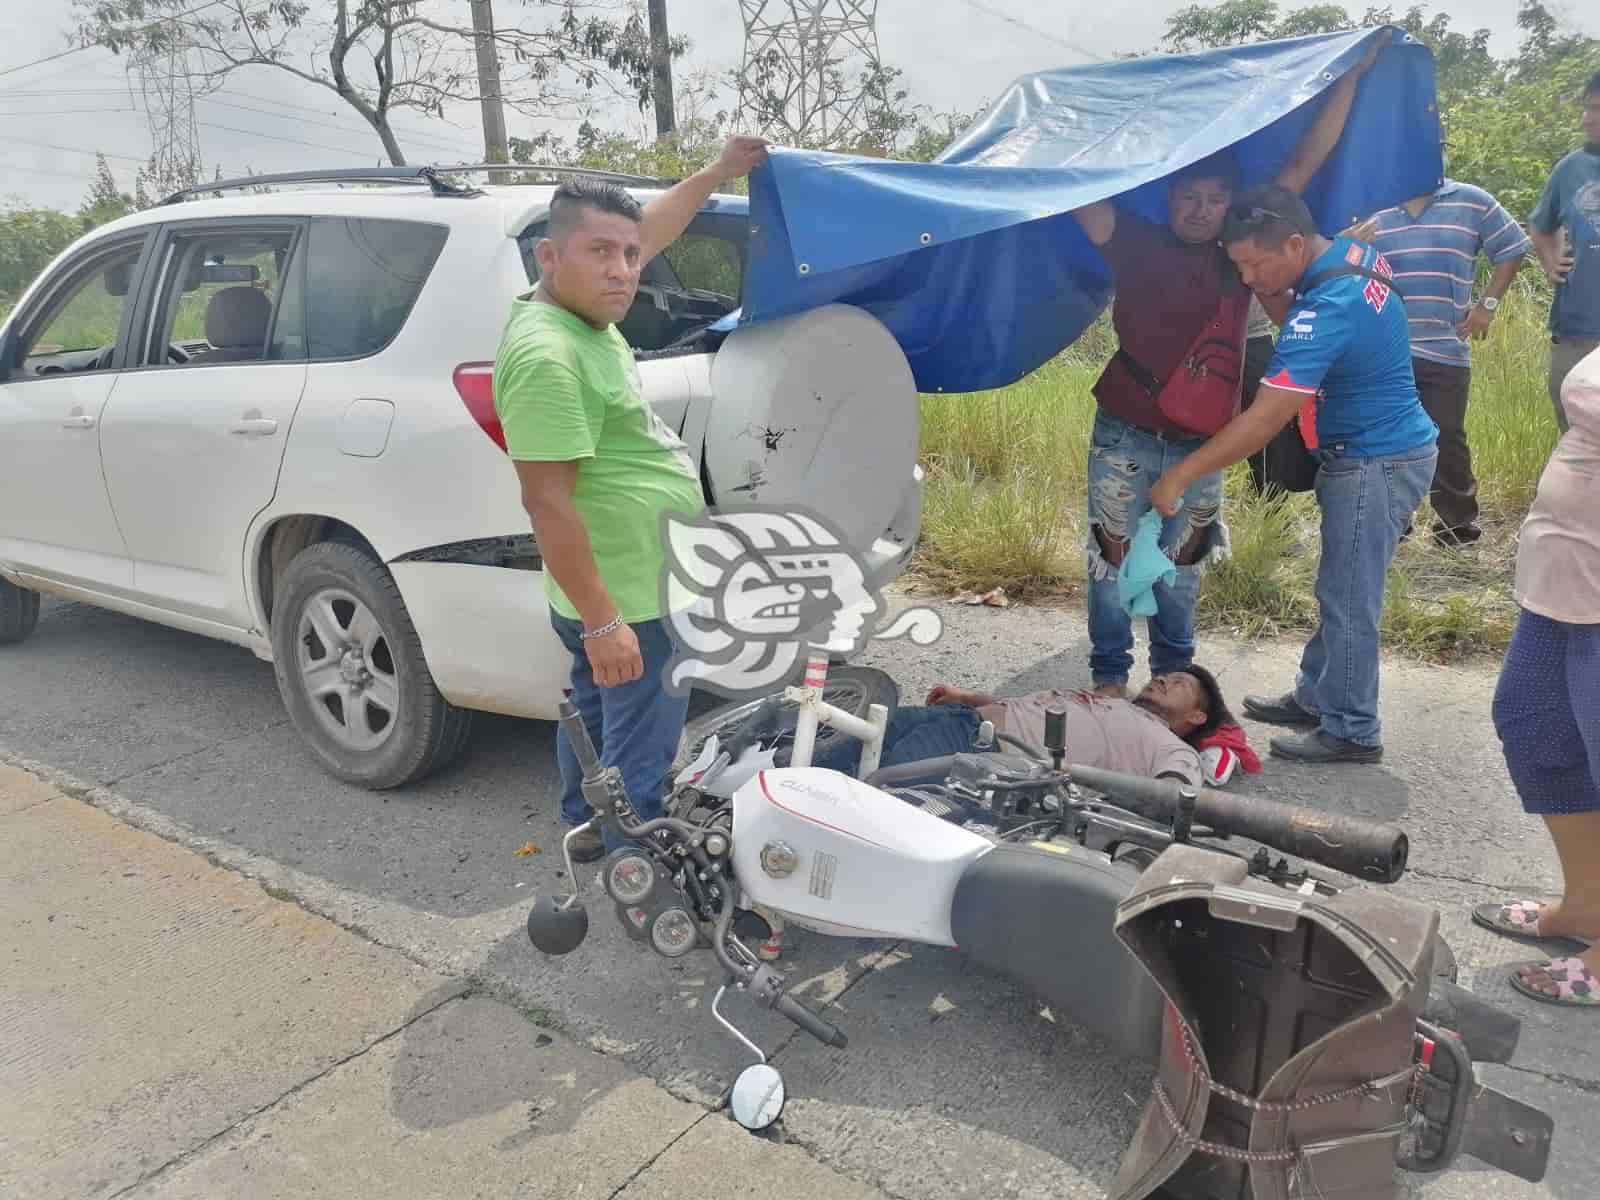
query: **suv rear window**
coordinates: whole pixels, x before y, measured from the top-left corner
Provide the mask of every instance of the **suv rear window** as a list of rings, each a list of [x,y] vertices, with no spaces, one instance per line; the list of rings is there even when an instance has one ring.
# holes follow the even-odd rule
[[[448,232],[444,227],[416,222],[380,219],[315,218],[311,221],[306,266],[307,343],[311,360],[344,359],[374,354],[393,340],[403,326],[443,247]]]

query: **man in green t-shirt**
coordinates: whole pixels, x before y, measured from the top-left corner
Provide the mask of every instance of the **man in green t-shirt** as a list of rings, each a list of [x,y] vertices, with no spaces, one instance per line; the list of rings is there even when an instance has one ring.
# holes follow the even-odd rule
[[[665,774],[676,752],[687,711],[687,698],[669,695],[662,676],[674,652],[659,598],[664,556],[659,530],[663,512],[694,516],[705,506],[700,481],[686,447],[644,401],[631,349],[616,328],[635,299],[643,266],[681,235],[714,190],[764,161],[766,142],[743,135],[729,140],[717,161],[643,206],[616,185],[581,177],[563,183],[552,197],[547,236],[536,245],[540,285],[514,301],[495,361],[495,404],[544,564],[552,624],[574,659],[570,689],[604,765],[618,768],[640,817],[659,816]],[[562,817],[578,825],[592,815],[580,792],[581,772],[564,734],[556,746],[563,783]],[[606,852],[601,836],[586,834],[574,842],[574,857],[592,862]]]

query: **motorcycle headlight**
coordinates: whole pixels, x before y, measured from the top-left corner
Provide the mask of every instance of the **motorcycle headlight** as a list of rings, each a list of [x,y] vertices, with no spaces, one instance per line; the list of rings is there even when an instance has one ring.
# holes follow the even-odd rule
[[[655,886],[656,874],[654,864],[646,857],[637,853],[627,853],[613,860],[606,873],[606,889],[612,898],[622,904],[631,906],[640,904],[649,897]]]

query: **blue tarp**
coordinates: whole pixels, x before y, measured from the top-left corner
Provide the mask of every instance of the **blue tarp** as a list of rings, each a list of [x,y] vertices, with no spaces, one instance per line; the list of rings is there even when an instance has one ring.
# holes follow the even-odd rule
[[[1008,385],[1043,364],[1083,333],[1110,300],[1109,269],[1069,212],[1088,203],[1114,198],[1117,206],[1165,223],[1167,176],[1221,149],[1233,147],[1247,184],[1269,181],[1287,160],[1338,78],[1357,64],[1375,30],[1291,39],[1187,55],[1157,56],[1047,71],[1021,78],[933,164],[776,148],[750,179],[751,246],[739,323],[766,321],[836,301],[861,306],[885,322],[906,352],[920,390],[962,392]],[[1434,189],[1443,174],[1432,52],[1397,29],[1360,86],[1343,138],[1305,194],[1324,232],[1332,234],[1356,218]]]

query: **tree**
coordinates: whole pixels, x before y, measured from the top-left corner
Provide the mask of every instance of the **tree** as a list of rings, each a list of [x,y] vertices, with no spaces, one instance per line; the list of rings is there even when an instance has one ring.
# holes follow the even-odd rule
[[[97,154],[95,175],[87,195],[78,213],[84,232],[137,210],[134,197],[120,191],[112,174],[104,154]]]
[[[471,25],[435,18],[436,9],[417,0],[108,0],[73,0],[82,40],[114,50],[164,50],[176,42],[189,49],[197,92],[213,90],[235,72],[254,67],[282,70],[335,93],[375,131],[391,164],[403,165],[406,160],[390,118],[403,109],[439,116],[453,102],[480,102],[476,65],[477,38]],[[570,108],[599,89],[637,101],[641,109],[649,103],[652,84],[651,40],[638,14],[619,0],[525,0],[524,8],[537,10],[544,20],[497,24],[492,37],[509,70],[502,82],[503,103],[522,114],[545,116]],[[680,55],[687,46],[680,38],[671,49]]]
[[[47,209],[12,207],[0,213],[0,313],[4,313],[41,270],[84,231],[82,223],[66,214]]]

